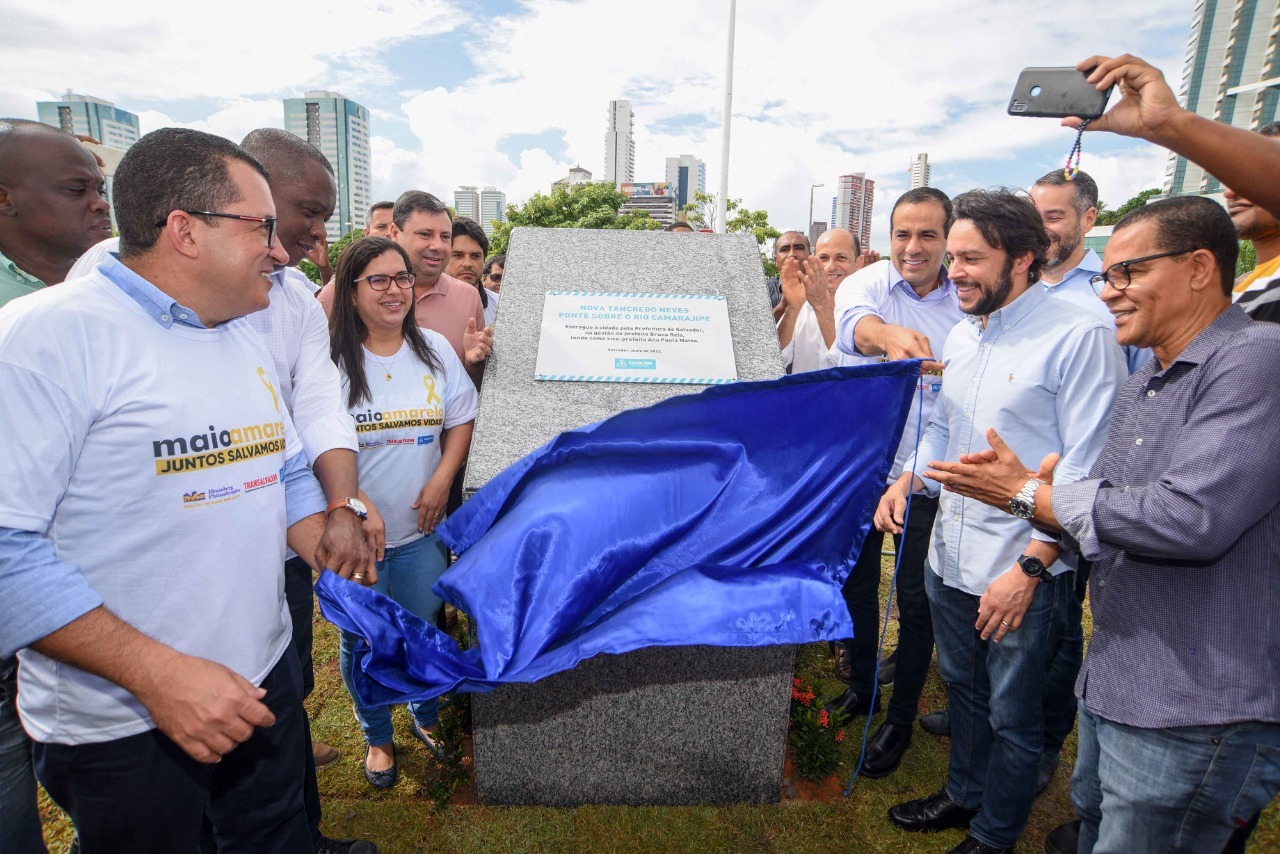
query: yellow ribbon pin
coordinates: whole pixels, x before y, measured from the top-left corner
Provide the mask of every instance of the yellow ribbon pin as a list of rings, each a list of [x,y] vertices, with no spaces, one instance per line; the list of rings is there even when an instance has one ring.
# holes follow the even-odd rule
[[[424,375],[423,380],[424,385],[427,391],[427,403],[430,404],[441,404],[441,399],[436,391],[436,386],[434,377],[430,375]]]

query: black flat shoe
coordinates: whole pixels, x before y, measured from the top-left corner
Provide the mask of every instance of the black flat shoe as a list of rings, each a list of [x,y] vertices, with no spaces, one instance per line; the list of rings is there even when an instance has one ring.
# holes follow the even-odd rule
[[[1045,838],[1044,847],[1046,854],[1075,854],[1078,848],[1078,843],[1081,826],[1081,822],[1077,819],[1063,824],[1051,831]]]
[[[367,763],[370,748],[366,745],[364,772],[366,779],[375,789],[388,789],[394,786],[398,778],[398,765],[393,763],[391,767],[385,770],[379,771],[370,770]]]
[[[938,711],[925,714],[919,720],[920,727],[925,731],[933,735],[950,737],[950,721],[948,708]]]
[[[929,832],[953,828],[967,828],[979,811],[975,809],[967,809],[953,802],[943,789],[931,795],[895,806],[888,811],[888,816],[893,823],[907,830]]]
[[[896,770],[911,742],[912,731],[910,726],[895,725],[885,721],[878,729],[867,747],[861,774],[866,777],[875,778],[884,777]]]
[[[959,845],[951,849],[947,854],[1009,854],[1014,850],[1011,848],[995,848],[982,843],[971,836]]]
[[[879,713],[881,707],[878,694],[873,709],[868,698],[861,698],[851,687],[838,697],[828,702],[823,708],[832,716],[844,715],[844,724],[856,717]]]

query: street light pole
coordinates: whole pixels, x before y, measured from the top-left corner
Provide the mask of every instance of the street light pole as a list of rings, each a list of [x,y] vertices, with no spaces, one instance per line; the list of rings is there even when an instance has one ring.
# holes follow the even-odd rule
[[[807,235],[812,232],[813,216],[814,194],[815,189],[826,185],[822,183],[812,184],[811,186],[809,212],[809,218],[806,224],[806,233]]]
[[[717,218],[715,232],[725,234],[727,229],[728,178],[729,170],[730,130],[732,103],[733,60],[735,36],[736,0],[729,0],[729,20],[726,59],[725,96],[722,126],[721,171],[717,208]]]

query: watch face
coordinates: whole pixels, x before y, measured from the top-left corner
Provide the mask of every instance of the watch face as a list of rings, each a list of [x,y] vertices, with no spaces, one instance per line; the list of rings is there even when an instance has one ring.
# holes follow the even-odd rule
[[[348,506],[362,516],[367,516],[367,507],[359,498],[350,498],[348,501]]]
[[[1040,577],[1045,573],[1046,569],[1044,563],[1037,558],[1030,556],[1022,556],[1018,562],[1024,573],[1031,577],[1036,578]]]
[[[1030,519],[1034,514],[1034,505],[1020,497],[1016,497],[1010,500],[1010,508],[1013,515],[1018,518],[1023,519]]]

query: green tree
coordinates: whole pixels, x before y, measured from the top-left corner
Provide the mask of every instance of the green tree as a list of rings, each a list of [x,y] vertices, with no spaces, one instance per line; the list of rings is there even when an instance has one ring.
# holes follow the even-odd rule
[[[507,205],[507,222],[496,223],[490,242],[490,255],[507,252],[511,229],[519,227],[654,230],[661,228],[661,224],[643,212],[618,212],[628,198],[610,183],[592,183],[567,187],[563,185],[554,187],[549,196],[537,192],[521,206]]]
[[[726,233],[750,233],[761,248],[762,264],[768,277],[779,275],[771,259],[764,255],[763,246],[766,240],[776,239],[782,233],[768,223],[768,212],[762,209],[755,211],[742,207],[741,199],[731,199],[726,203],[727,218]],[[713,194],[700,192],[695,192],[695,200],[685,205],[686,218],[696,228],[705,228],[714,230],[718,215],[718,198]]]
[[[364,236],[363,229],[354,229],[334,243],[328,246],[328,254],[331,268],[336,270],[337,261],[344,249],[352,242]],[[318,268],[309,260],[304,258],[298,265],[298,269],[302,272],[312,281],[323,286]]]
[[[1252,242],[1247,240],[1243,240],[1239,242],[1239,251],[1236,269],[1236,276],[1237,278],[1252,271],[1256,265],[1257,261],[1255,248]]]
[[[1153,188],[1141,192],[1114,210],[1108,209],[1103,201],[1099,201],[1096,224],[1101,226],[1114,225],[1131,211],[1146,204],[1152,198],[1160,194],[1162,190]]]

